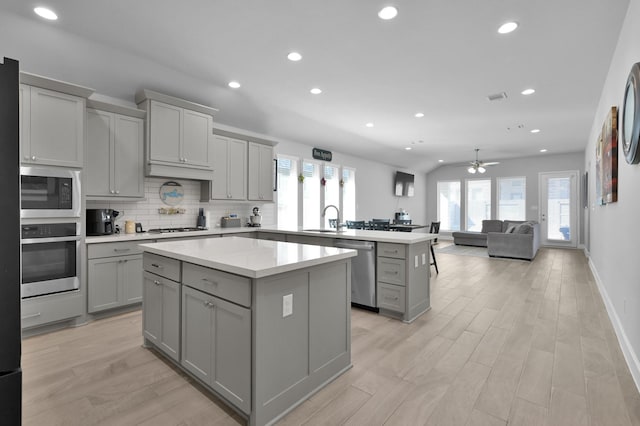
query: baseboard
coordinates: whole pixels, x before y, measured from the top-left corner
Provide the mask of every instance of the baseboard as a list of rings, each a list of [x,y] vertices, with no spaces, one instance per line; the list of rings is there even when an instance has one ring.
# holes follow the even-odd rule
[[[612,303],[595,267],[590,257],[588,263],[605,305],[607,312],[615,331],[626,362],[633,378],[637,389],[640,391],[640,362],[628,339],[619,317]]]

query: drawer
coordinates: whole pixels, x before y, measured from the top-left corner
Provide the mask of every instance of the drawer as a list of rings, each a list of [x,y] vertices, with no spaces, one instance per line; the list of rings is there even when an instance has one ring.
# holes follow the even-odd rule
[[[377,243],[377,252],[378,256],[390,257],[404,259],[405,257],[405,252],[406,246],[402,244],[386,243]]]
[[[145,270],[177,282],[180,282],[180,260],[172,259],[165,257],[150,253],[144,253],[143,260],[143,269]]]
[[[405,260],[401,259],[378,257],[377,260],[377,280],[388,283],[405,286]]]
[[[405,313],[405,288],[401,286],[379,283],[378,286],[378,307],[396,312]]]
[[[60,321],[69,319],[80,316],[84,313],[83,294],[78,291],[55,294],[22,300],[21,307],[21,321],[23,329]]]
[[[183,278],[182,283],[189,286],[204,292],[230,301],[246,307],[251,307],[251,282],[249,278],[243,277],[185,262],[183,265]]]
[[[87,249],[87,255],[89,259],[96,258],[119,256],[134,254],[140,254],[144,251],[138,245],[144,243],[148,243],[149,241],[125,241],[121,242],[88,244]]]

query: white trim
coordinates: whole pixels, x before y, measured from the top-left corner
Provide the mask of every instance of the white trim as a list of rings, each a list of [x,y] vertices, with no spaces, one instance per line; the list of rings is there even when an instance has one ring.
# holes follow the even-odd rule
[[[538,172],[538,222],[540,223],[541,237],[541,246],[547,247],[564,248],[570,248],[577,249],[580,242],[580,235],[581,223],[579,211],[580,197],[580,170],[568,170],[566,171],[544,172]],[[544,232],[541,215],[543,210],[543,176],[559,175],[563,177],[570,176],[572,179],[572,187],[575,186],[575,192],[571,194],[572,202],[570,206],[570,214],[573,219],[572,230],[575,226],[576,232],[572,232],[572,237],[568,243],[558,240],[549,241]],[[544,205],[547,206],[548,200],[544,200]]]
[[[588,263],[606,308],[610,320],[613,326],[626,362],[628,366],[637,389],[640,390],[640,363],[627,336],[619,317],[610,299],[605,287],[600,278],[596,268],[590,257]]]

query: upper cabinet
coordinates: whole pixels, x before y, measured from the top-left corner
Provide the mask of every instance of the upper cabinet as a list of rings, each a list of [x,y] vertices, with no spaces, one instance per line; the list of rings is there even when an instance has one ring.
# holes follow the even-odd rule
[[[209,160],[210,156],[209,151],[210,141],[212,137],[213,115],[217,110],[209,107],[147,90],[143,90],[136,95],[136,102],[139,107],[147,111],[147,119],[145,145],[146,174],[150,176],[158,176],[206,180],[210,180],[213,167]]]
[[[94,90],[26,73],[20,73],[20,134],[21,162],[25,164],[61,166],[66,167],[82,168],[84,161],[84,133],[85,105],[86,99]]]
[[[92,108],[87,109],[87,132],[86,179],[85,192],[88,199],[106,199],[120,198],[124,200],[144,198],[143,155],[144,117],[146,113],[140,110],[112,105],[90,100],[87,105]]]
[[[210,161],[214,168],[212,178],[201,185],[201,201],[214,200],[230,200],[273,201],[273,185],[274,179],[273,170],[273,146],[276,142],[256,136],[250,132],[243,133],[238,129],[231,130],[226,126],[216,125],[210,148]]]
[[[273,146],[260,144],[253,142],[249,142],[248,155],[248,200],[253,201],[273,201],[273,186],[274,182],[273,169]]]
[[[212,181],[210,185],[210,198],[221,200],[247,200],[247,141],[224,136],[214,135],[211,149],[213,166],[214,168]]]

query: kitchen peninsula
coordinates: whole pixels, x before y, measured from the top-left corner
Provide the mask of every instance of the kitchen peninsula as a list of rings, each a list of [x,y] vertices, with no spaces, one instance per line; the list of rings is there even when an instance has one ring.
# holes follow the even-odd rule
[[[271,424],[292,408],[351,367],[350,325],[351,259],[357,252],[348,249],[235,237],[226,237],[141,244],[144,255],[143,335],[146,346],[154,347],[247,417],[250,425]]]

